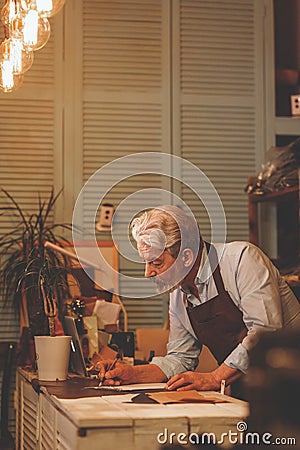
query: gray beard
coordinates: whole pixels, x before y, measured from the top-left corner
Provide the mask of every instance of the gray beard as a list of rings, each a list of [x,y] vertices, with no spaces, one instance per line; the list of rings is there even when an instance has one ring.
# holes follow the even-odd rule
[[[178,283],[177,283],[174,285],[171,284],[155,277],[151,280],[156,284],[157,290],[160,293],[164,293],[168,294],[179,288],[180,284]]]

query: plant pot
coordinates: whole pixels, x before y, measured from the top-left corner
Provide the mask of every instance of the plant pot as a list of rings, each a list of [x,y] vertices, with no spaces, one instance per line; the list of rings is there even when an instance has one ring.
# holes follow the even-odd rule
[[[64,380],[67,378],[70,354],[70,346],[71,336],[57,336],[53,337],[49,336],[34,336],[38,374],[38,380],[49,381]]]

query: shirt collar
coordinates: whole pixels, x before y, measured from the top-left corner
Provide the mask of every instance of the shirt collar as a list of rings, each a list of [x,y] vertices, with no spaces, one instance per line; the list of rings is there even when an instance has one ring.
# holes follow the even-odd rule
[[[208,285],[209,283],[209,279],[211,275],[211,270],[207,251],[205,243],[203,247],[199,268],[195,280],[195,285],[197,286],[204,285]],[[189,297],[193,295],[193,294],[189,288],[185,286],[185,287],[180,286],[180,290],[184,293]]]
[[[210,263],[208,257],[207,249],[205,243],[204,244],[199,267],[196,279],[195,281],[196,285],[205,284],[209,285],[209,280],[211,276],[211,270]]]

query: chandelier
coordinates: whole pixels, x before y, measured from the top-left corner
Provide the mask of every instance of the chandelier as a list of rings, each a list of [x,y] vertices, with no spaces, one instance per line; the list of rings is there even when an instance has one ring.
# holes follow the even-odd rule
[[[31,67],[34,57],[34,52],[45,46],[49,39],[50,35],[50,24],[48,19],[60,11],[66,0],[6,0],[1,14],[1,18],[4,29],[4,38],[0,46],[0,91],[7,93],[15,91],[22,83],[24,73]]]

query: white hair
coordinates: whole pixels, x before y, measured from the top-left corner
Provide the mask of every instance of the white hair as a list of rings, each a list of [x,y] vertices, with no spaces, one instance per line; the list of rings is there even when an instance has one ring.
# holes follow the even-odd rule
[[[191,248],[196,256],[198,252],[202,241],[197,223],[194,217],[185,213],[181,208],[169,205],[158,207],[147,211],[132,221],[131,225],[132,237],[136,240],[138,247],[145,246],[155,250],[155,254],[159,251],[161,253],[165,250],[169,252],[175,259],[183,248]]]

